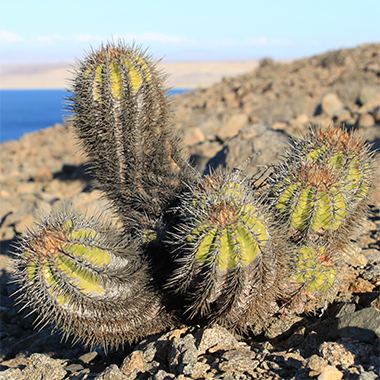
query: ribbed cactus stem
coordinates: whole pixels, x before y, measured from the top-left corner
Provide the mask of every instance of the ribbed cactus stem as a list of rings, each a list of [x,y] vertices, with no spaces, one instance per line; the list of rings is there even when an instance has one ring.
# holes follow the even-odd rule
[[[291,162],[290,166],[296,166],[303,163],[307,163],[315,165],[319,165],[330,168],[339,179],[339,181],[345,189],[350,199],[351,208],[361,202],[367,195],[373,186],[374,176],[374,161],[368,145],[361,138],[346,130],[337,128],[329,128],[325,129],[314,129],[302,140],[295,143],[286,154],[286,161]]]
[[[324,131],[320,130],[314,130],[303,140],[296,141],[286,153],[283,161],[272,176],[269,193],[275,208],[289,223],[293,230],[302,232],[307,240],[313,234],[321,236],[326,234],[330,240],[347,241],[358,219],[362,218],[365,213],[369,197],[374,186],[374,168],[373,159],[368,146],[360,139],[344,130],[330,128]]]
[[[162,306],[160,296],[151,289],[147,269],[139,260],[135,245],[119,245],[116,240],[118,235],[107,225],[94,218],[87,220],[73,213],[49,218],[41,223],[38,230],[25,235],[22,242],[17,265],[18,281],[21,285],[19,298],[38,313],[38,319],[42,322],[53,322],[67,335],[73,335],[74,339],[81,340],[90,345],[101,344],[105,347],[118,347],[142,337],[148,332],[158,332],[171,323]]]
[[[177,268],[171,280],[171,287],[186,299],[190,316],[206,317],[223,324],[239,326],[239,321],[246,318],[248,312],[255,302],[266,294],[267,298],[264,303],[271,300],[276,291],[280,273],[285,268],[283,254],[274,241],[272,223],[259,199],[256,198],[247,179],[239,178],[238,174],[224,174],[205,177],[203,181],[191,191],[183,196],[177,210],[180,215],[180,221],[172,238],[173,250],[177,255]],[[280,230],[278,236],[282,236]]]
[[[94,173],[99,181],[99,185],[113,204],[116,211],[128,229],[134,228],[139,229],[143,218],[159,219],[164,211],[184,186],[192,181],[194,175],[182,150],[178,135],[170,123],[169,99],[163,84],[163,77],[156,67],[156,62],[140,48],[109,44],[88,55],[78,66],[76,76],[73,82],[72,110],[74,114],[74,125],[81,142],[93,165]]]
[[[346,202],[349,196],[345,188],[338,182],[338,178],[332,170],[323,166],[310,164],[306,164],[291,172],[286,178],[273,188],[272,193],[276,202],[275,207],[279,210],[281,214],[289,217],[291,226],[294,230],[305,231],[322,235],[327,231],[334,231],[338,229],[347,212]]]

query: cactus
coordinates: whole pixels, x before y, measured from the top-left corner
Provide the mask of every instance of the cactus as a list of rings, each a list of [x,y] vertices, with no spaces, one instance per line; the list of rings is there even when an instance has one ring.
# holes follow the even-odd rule
[[[101,189],[112,203],[115,210],[128,230],[133,229],[139,230],[144,221],[149,224],[156,225],[162,213],[186,184],[192,183],[194,175],[182,151],[178,135],[169,122],[170,111],[168,98],[165,94],[166,90],[163,85],[163,77],[157,69],[154,61],[140,48],[109,44],[92,53],[79,64],[73,84],[72,111],[74,115],[74,126],[85,151],[91,159],[93,170]]]
[[[149,334],[158,332],[170,325],[170,317],[165,311],[160,294],[150,284],[148,268],[139,258],[136,244],[129,242],[124,243],[118,242],[118,233],[98,218],[86,219],[79,215],[71,212],[49,217],[42,221],[37,230],[24,235],[20,247],[20,257],[17,261],[17,275],[20,285],[19,296],[20,300],[26,300],[26,306],[31,306],[37,313],[41,324],[53,322],[67,335],[74,335],[74,339],[81,340],[90,345],[101,344],[105,347],[118,347]]]
[[[181,201],[176,210],[179,215],[179,221],[171,235],[169,243],[173,245],[173,256],[177,265],[172,277],[169,282],[169,287],[185,301],[190,318],[195,317],[201,318],[205,316],[209,319],[231,327],[244,329],[244,325],[249,324],[251,307],[261,301],[262,305],[275,299],[279,292],[279,284],[286,279],[286,259],[284,247],[280,245],[282,234],[275,227],[269,216],[262,200],[253,193],[248,179],[236,172],[207,176],[196,186],[181,196]]]
[[[273,165],[274,171],[259,188],[255,188],[255,178],[249,179],[239,171],[215,173],[203,178],[191,168],[181,146],[181,141],[170,122],[170,102],[165,94],[163,77],[152,58],[139,48],[109,44],[91,53],[79,64],[73,84],[71,103],[76,133],[91,162],[99,187],[109,201],[122,227],[116,228],[96,217],[88,218],[66,211],[48,217],[33,231],[25,233],[20,241],[16,262],[16,277],[20,287],[19,300],[37,312],[41,324],[52,322],[66,335],[91,345],[96,344],[116,348],[175,325],[177,321],[188,323],[218,322],[233,330],[244,330],[265,324],[264,320],[285,309],[288,314],[296,301],[306,305],[311,299],[328,300],[340,283],[341,253],[349,243],[357,220],[363,218],[375,183],[373,158],[364,142],[345,130],[329,128],[325,130],[313,129],[305,139],[295,140],[279,165]]]
[[[373,160],[368,147],[362,140],[345,130],[328,128],[326,131],[314,130],[303,140],[294,142],[292,147],[288,150],[282,163],[275,168],[275,174],[270,178],[269,196],[273,201],[273,205],[288,222],[293,230],[303,233],[306,239],[326,236],[326,240],[331,239],[346,243],[348,236],[352,237],[356,222],[365,216],[369,197],[375,182]]]

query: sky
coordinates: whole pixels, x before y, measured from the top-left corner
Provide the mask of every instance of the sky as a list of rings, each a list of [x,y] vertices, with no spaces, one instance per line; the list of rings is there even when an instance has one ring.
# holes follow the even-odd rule
[[[170,61],[199,61],[259,59],[267,56],[276,59],[294,59],[323,53],[327,51],[380,41],[380,0],[171,0],[0,0],[0,64],[18,64],[52,62],[71,62],[76,58],[82,58],[85,52],[97,47],[103,42],[123,40],[127,44],[134,43],[146,47],[155,57]]]

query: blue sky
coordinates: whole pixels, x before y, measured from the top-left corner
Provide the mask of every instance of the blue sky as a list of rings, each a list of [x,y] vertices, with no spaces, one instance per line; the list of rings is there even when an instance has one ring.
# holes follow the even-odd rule
[[[283,58],[299,58],[345,47],[354,47],[360,44],[380,41],[380,0],[179,0],[12,0],[0,0],[0,63],[72,62],[75,57],[82,58],[83,52],[99,45],[101,41],[122,39],[127,43],[135,42],[147,47],[154,56],[170,61],[255,59],[264,57]]]

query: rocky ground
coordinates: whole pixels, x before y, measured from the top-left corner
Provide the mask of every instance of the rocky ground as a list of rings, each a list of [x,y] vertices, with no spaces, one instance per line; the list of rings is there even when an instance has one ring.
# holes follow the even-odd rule
[[[1,188],[0,231],[1,253],[0,257],[1,283],[0,379],[76,379],[207,379],[342,379],[374,380],[380,375],[380,193],[375,193],[367,222],[363,225],[360,238],[354,242],[347,256],[348,268],[345,282],[335,300],[322,315],[304,315],[272,319],[264,332],[257,336],[235,337],[220,326],[187,326],[152,337],[122,351],[106,353],[100,348],[92,349],[62,341],[60,336],[52,332],[49,326],[39,331],[33,328],[33,316],[15,306],[10,296],[16,288],[11,281],[11,248],[20,233],[31,227],[38,216],[60,209],[64,204],[73,203],[78,210],[90,213],[107,208],[86,169],[86,159],[80,152],[69,125],[53,127],[1,144],[0,179]],[[261,60],[259,69],[241,76],[226,80],[206,89],[193,91],[175,99],[174,121],[182,130],[192,163],[201,171],[208,172],[211,168],[224,167],[235,168],[246,162],[242,169],[252,175],[264,166],[277,160],[290,137],[307,131],[309,125],[345,125],[356,130],[376,148],[380,148],[380,44],[374,44],[334,52],[285,64],[277,64],[269,59]]]

